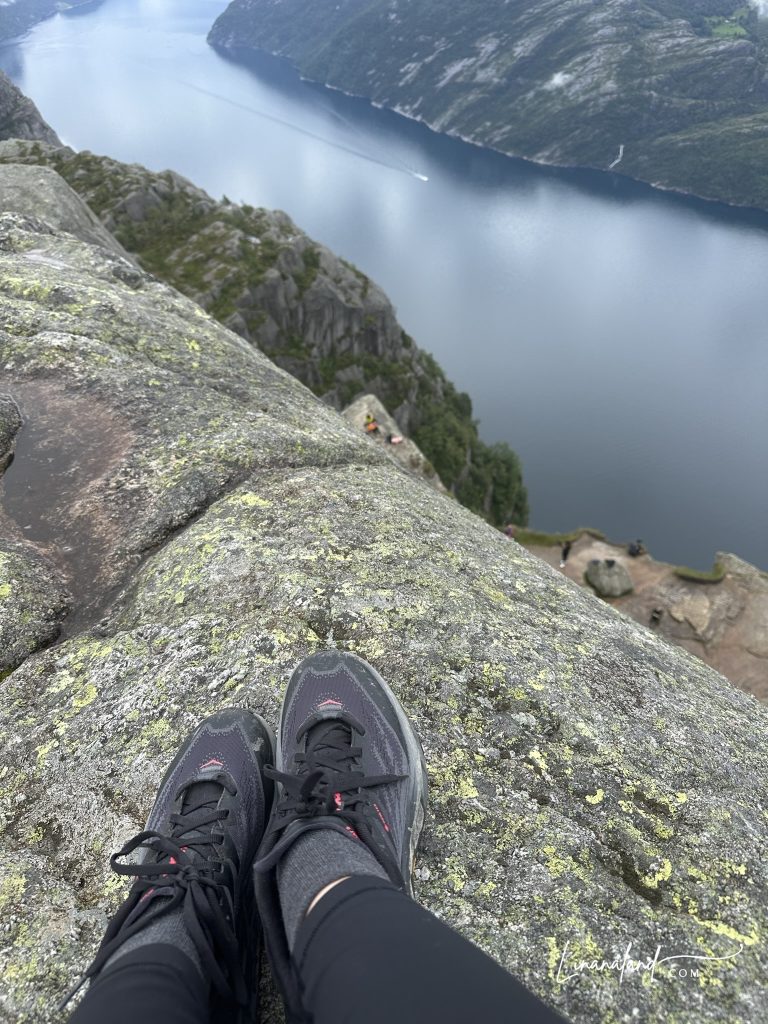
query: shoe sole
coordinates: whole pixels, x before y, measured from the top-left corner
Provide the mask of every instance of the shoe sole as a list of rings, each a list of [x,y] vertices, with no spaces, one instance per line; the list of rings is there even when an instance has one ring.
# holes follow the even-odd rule
[[[409,835],[408,847],[405,853],[405,863],[401,862],[400,869],[406,884],[408,896],[413,897],[413,874],[416,852],[426,815],[428,803],[428,778],[426,762],[421,743],[408,717],[399,700],[387,683],[374,667],[363,658],[351,652],[335,652],[341,660],[353,661],[363,666],[373,677],[387,698],[396,715],[405,743],[406,754],[410,769],[408,777],[409,785],[409,804],[413,809],[407,828]],[[277,733],[277,764],[282,766],[281,730]],[[310,655],[299,664],[291,677],[291,681],[299,669],[304,667],[314,655]]]

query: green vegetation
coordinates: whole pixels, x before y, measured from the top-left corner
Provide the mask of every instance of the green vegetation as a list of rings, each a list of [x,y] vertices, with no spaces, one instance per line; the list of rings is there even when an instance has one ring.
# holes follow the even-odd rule
[[[754,11],[750,6],[746,5],[735,10],[728,16],[717,15],[705,17],[705,21],[711,35],[720,38],[736,38],[748,36],[755,20]]]
[[[454,387],[432,356],[420,350],[406,333],[401,331],[399,352],[381,345],[381,336],[388,326],[379,306],[364,309],[371,283],[365,274],[345,260],[339,261],[350,273],[344,284],[352,309],[361,309],[358,323],[323,356],[309,339],[301,300],[322,272],[320,250],[292,227],[272,219],[267,211],[225,200],[218,203],[172,172],[157,174],[85,152],[74,153],[32,143],[25,145],[21,159],[51,165],[79,193],[120,242],[144,268],[190,297],[223,323],[237,313],[264,352],[323,398],[342,408],[363,392],[373,392],[396,417],[405,410],[409,432],[441,479],[457,499],[495,525],[527,523],[528,507],[519,459],[507,444],[487,445],[480,439],[469,396]],[[272,267],[295,282],[299,293],[293,307],[271,312],[280,320],[280,329],[264,337],[260,331],[268,316],[255,290]],[[296,270],[297,254],[302,265]]]
[[[715,583],[721,581],[725,575],[725,568],[721,563],[715,562],[711,571],[701,571],[687,567],[679,566],[674,568],[674,574],[681,579],[692,582],[711,583]]]
[[[318,249],[311,247],[304,250],[301,254],[304,268],[294,279],[299,290],[299,296],[302,296],[307,289],[311,286],[317,276],[320,265],[320,255]]]

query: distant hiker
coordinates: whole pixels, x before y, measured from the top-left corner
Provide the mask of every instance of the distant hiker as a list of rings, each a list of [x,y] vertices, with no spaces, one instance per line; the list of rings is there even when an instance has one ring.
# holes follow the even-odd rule
[[[393,445],[397,445],[403,443],[404,437],[390,433],[386,437],[387,442]]]
[[[572,540],[567,540],[563,545],[561,553],[560,569],[564,568],[570,553],[572,545]]]
[[[517,528],[515,524],[510,523],[505,527],[503,532],[507,537],[511,539],[515,539]]]
[[[373,415],[369,413],[366,415],[364,427],[366,432],[371,434],[374,433],[378,433],[379,429],[379,425]]]
[[[632,557],[637,557],[645,553],[645,550],[642,539],[638,539],[635,541],[630,543],[627,548],[628,554]]]
[[[652,610],[650,617],[650,625],[653,627],[657,626],[660,622],[663,615],[663,609],[657,607]]]
[[[427,805],[427,769],[419,738],[393,691],[374,668],[354,653],[321,649],[303,660],[294,670],[283,699],[277,751],[274,730],[260,716],[244,708],[224,708],[202,722],[185,741],[162,779],[147,827],[111,857],[112,870],[135,881],[108,927],[95,959],[65,1001],[87,980],[91,983],[69,1024],[205,1024],[259,1020],[258,955],[262,932],[287,1020],[331,1024],[343,1021],[415,1024],[459,1022],[565,1024],[565,1020],[474,944],[417,903],[411,894],[414,856]],[[99,840],[113,839],[107,822]],[[459,823],[455,843],[467,840]],[[448,869],[438,865],[440,883]],[[134,809],[125,796],[122,808]]]

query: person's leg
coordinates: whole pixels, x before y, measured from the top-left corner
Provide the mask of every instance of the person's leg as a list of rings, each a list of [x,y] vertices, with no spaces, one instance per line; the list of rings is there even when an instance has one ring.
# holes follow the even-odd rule
[[[74,1024],[136,1024],[206,1024],[210,1020],[230,1024],[255,1017],[258,932],[251,864],[263,835],[273,791],[272,782],[261,774],[265,763],[275,758],[272,732],[259,717],[241,709],[227,709],[207,718],[183,744],[162,780],[146,828],[110,859],[115,872],[136,878],[127,898],[110,923],[97,955],[78,986],[63,1000],[62,1008],[87,979],[92,983],[70,1021]],[[122,859],[139,850],[140,861],[126,864]]]
[[[175,947],[166,943],[152,943],[140,947],[120,958],[108,969],[104,970],[90,986],[86,995],[71,1017],[70,1024],[176,1024],[209,1024],[209,986],[191,960]]]
[[[388,882],[372,876],[352,876],[329,890],[305,918],[299,929],[292,955],[302,985],[303,1004],[314,1024],[467,1024],[474,1020],[489,1024],[564,1024],[563,1020],[488,956]]]
[[[494,1024],[525,1021],[529,1024],[554,1024],[560,1019],[489,957],[410,899],[413,858],[426,809],[427,783],[423,753],[412,726],[392,691],[370,665],[354,655],[324,650],[298,665],[286,691],[281,718],[278,770],[264,769],[278,784],[278,798],[255,865],[257,896],[272,966],[286,1002],[289,1022],[311,1020],[316,1024],[464,1024],[472,1019]]]

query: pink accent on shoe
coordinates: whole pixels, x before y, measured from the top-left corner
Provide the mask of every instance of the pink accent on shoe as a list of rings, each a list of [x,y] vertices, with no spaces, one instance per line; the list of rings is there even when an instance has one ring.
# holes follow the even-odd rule
[[[217,767],[222,768],[224,767],[223,763],[217,759],[213,758],[200,765],[199,771],[202,771],[212,767]]]
[[[389,832],[390,828],[383,815],[379,807],[376,803],[373,803],[373,807],[374,807],[386,831]]]
[[[333,706],[343,707],[343,703],[336,700],[331,699],[327,699],[317,705],[317,710],[330,705]]]

